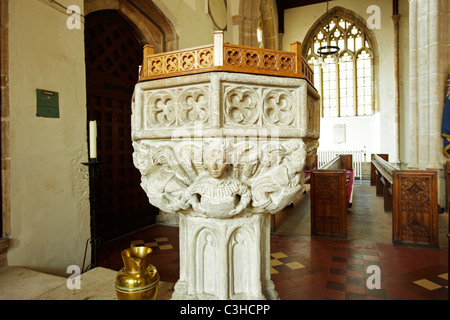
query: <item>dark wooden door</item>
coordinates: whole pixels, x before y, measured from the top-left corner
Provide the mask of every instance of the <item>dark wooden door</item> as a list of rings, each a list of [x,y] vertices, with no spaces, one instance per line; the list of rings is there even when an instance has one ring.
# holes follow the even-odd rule
[[[147,197],[140,185],[140,174],[133,164],[132,155],[133,151],[131,139],[131,103],[134,87],[138,79],[138,69],[142,62],[143,48],[126,20],[117,11],[101,11],[86,16],[85,31],[87,85],[87,107],[88,121],[97,120],[98,133],[97,148],[98,159],[101,163],[101,177],[95,184],[96,224],[97,238],[100,243],[154,223],[156,209],[150,205]]]

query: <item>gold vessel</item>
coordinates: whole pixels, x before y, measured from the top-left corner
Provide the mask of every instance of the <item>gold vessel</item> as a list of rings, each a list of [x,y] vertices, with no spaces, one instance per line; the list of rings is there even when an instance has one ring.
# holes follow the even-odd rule
[[[117,274],[115,283],[116,293],[119,300],[156,300],[158,292],[160,276],[156,268],[150,264],[150,254],[153,249],[143,246],[133,247],[122,251],[121,255],[123,260],[124,266]]]

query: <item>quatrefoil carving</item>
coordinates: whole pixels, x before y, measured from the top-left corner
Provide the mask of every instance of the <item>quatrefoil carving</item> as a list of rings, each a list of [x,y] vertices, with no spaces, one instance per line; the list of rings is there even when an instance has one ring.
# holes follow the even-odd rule
[[[259,117],[258,106],[257,108],[258,95],[255,91],[249,88],[241,87],[237,87],[227,93],[225,99],[226,106],[225,109],[226,117],[229,122],[236,124],[244,125],[249,124],[255,124]]]
[[[172,125],[176,120],[176,114],[174,108],[174,100],[169,92],[161,91],[152,96],[147,103],[149,109],[146,113],[147,120],[146,125],[148,128],[156,126],[167,125]]]
[[[178,57],[176,56],[168,56],[166,60],[166,66],[167,72],[173,72],[178,70]]]
[[[284,71],[293,71],[294,67],[294,64],[293,59],[292,59],[289,57],[281,57],[280,62],[280,69]]]
[[[259,64],[260,59],[259,56],[256,52],[247,52],[246,55],[246,65],[250,67],[257,68]]]
[[[264,117],[264,122],[276,125],[291,125],[295,118],[294,107],[294,103],[293,96],[288,91],[280,90],[274,90],[269,92],[268,92],[264,99],[264,105],[263,109]]]
[[[176,89],[172,90],[156,91],[147,97],[147,103],[145,111],[146,120],[145,124],[147,128],[192,125],[196,123],[206,123],[209,119],[209,111],[208,107],[209,97],[209,92],[207,88],[203,87],[199,88],[189,88],[180,93]]]
[[[264,57],[264,68],[270,70],[277,70],[276,62],[276,58],[275,55],[271,54],[265,54]]]
[[[203,50],[198,53],[199,60],[198,58],[198,60],[199,66],[203,68],[206,67],[212,66],[214,57],[213,52],[209,50]]]
[[[198,89],[192,89],[186,91],[182,94],[180,98],[179,108],[180,116],[179,114],[181,124],[191,125],[198,122],[203,123],[207,122],[209,117],[208,104],[208,98],[206,92],[202,90]]]
[[[161,60],[159,59],[152,59],[150,62],[150,70],[152,74],[158,74],[162,72],[163,70],[163,65]]]
[[[184,70],[189,70],[194,69],[195,65],[195,56],[190,52],[186,53],[181,56],[181,68]]]
[[[237,50],[230,50],[226,52],[227,59],[227,63],[230,65],[240,65],[242,60],[241,52]]]

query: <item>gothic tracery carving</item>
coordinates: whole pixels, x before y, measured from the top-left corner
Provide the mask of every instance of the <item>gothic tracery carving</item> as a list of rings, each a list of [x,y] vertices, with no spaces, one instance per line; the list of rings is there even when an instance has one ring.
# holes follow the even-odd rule
[[[185,89],[179,93],[180,89],[156,90],[147,93],[147,96],[144,114],[146,118],[145,125],[146,128],[162,127],[176,127],[186,125],[193,125],[197,123],[206,123],[209,118],[208,104],[209,94],[207,87],[194,87]]]

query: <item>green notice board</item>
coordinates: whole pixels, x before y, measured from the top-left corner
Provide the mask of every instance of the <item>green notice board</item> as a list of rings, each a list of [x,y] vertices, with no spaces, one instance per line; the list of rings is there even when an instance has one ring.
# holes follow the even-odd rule
[[[55,118],[59,118],[59,93],[53,91],[38,89],[36,89],[37,111],[36,115],[39,117]]]

